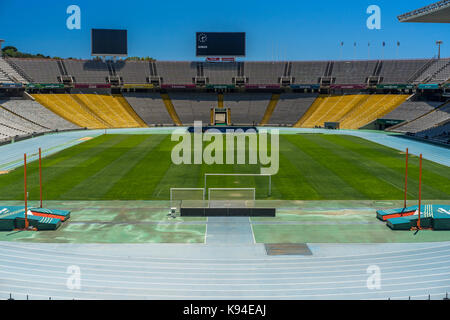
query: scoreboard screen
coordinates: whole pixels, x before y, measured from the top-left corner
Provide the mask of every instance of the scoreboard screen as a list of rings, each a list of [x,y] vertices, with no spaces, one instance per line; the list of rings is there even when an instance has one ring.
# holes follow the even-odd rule
[[[246,52],[246,36],[245,32],[196,32],[196,57],[205,57],[218,56],[222,57],[226,56],[237,57],[241,57],[245,56]]]
[[[91,29],[91,51],[92,56],[127,56],[128,52],[127,47],[127,30],[107,29]]]

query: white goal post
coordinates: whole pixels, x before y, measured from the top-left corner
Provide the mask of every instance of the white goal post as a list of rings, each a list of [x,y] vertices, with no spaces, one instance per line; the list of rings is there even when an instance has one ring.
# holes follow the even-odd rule
[[[255,194],[256,188],[208,188],[208,201],[215,200],[255,200]]]
[[[205,200],[205,192],[204,188],[170,188],[170,201],[189,200]]]
[[[234,176],[253,177],[268,177],[268,197],[272,196],[271,195],[271,188],[272,190],[271,179],[272,175],[268,174],[254,174],[234,173],[205,173],[204,176],[204,183],[205,197],[206,195],[206,190],[208,189],[207,184],[207,177],[212,176],[225,176],[223,177],[230,176]]]

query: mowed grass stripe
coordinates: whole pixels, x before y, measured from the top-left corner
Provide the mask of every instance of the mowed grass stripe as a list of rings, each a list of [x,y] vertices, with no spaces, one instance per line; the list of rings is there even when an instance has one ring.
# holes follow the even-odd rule
[[[322,135],[298,135],[296,136],[304,146],[303,150],[325,166],[358,191],[366,196],[366,199],[390,199],[399,190],[379,179],[359,163],[361,159],[354,159],[344,152],[336,152],[334,145],[328,145]]]
[[[94,139],[61,151],[43,159],[42,165],[42,169],[44,189],[44,197],[48,199],[57,199],[59,186],[61,182],[71,183],[71,172],[74,167],[83,167],[85,162],[89,160],[94,156],[118,142],[113,136],[103,135]],[[0,199],[17,200],[23,199],[24,195],[24,170],[23,166],[10,173],[0,177]],[[27,165],[27,176],[29,197],[30,201],[39,199],[39,173],[38,160]]]
[[[112,137],[111,143],[103,144],[101,148],[95,149],[96,152],[92,152],[88,158],[67,170],[53,179],[46,180],[46,188],[45,195],[51,199],[62,200],[69,200],[63,195],[77,185],[94,175],[123,153],[126,152],[130,137],[119,135]],[[96,187],[101,189],[102,185],[96,185]]]
[[[142,159],[147,151],[153,149],[164,138],[159,135],[138,135],[130,137],[122,142],[122,144],[126,143],[126,148],[121,145],[114,146],[114,157],[107,157],[105,166],[94,174],[90,176],[67,192],[60,197],[66,199],[86,200],[101,199],[106,199],[104,195],[107,193],[110,188],[138,162]]]
[[[303,146],[296,136],[290,135],[281,136],[280,143],[283,152],[287,152],[287,154],[295,154],[295,157],[289,157],[288,159],[299,171],[304,173],[305,178],[321,197],[321,199],[366,199],[365,195],[350,185],[333,172],[311,156],[303,151]]]
[[[133,166],[130,166],[130,170],[117,181],[109,190],[105,195],[105,198],[110,199],[133,200],[139,200],[154,199],[155,195],[155,189],[158,184],[170,166],[171,162],[171,149],[170,136],[164,134],[163,137],[157,146],[149,150],[145,151],[145,156]]]
[[[339,145],[351,150],[360,156],[371,160],[369,161],[378,163],[386,168],[386,172],[391,176],[392,182],[396,184],[402,191],[404,187],[405,171],[405,155],[396,150],[390,149],[384,146],[373,143],[369,145],[360,143],[358,138],[350,136],[343,136],[340,140],[333,136],[327,136],[327,140],[336,145]],[[450,169],[442,165],[437,165],[432,162],[427,160],[423,160],[423,194],[426,199],[440,199],[447,198],[450,194],[450,181],[449,177]],[[409,198],[415,199],[418,197],[419,179],[419,158],[410,154],[408,166],[409,172],[409,179],[408,183],[410,187],[408,191]]]

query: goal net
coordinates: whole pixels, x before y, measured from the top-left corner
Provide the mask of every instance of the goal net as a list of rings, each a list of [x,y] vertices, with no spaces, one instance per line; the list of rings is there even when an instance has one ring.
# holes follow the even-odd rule
[[[213,200],[255,200],[255,188],[208,188],[208,200],[212,201]]]
[[[257,174],[233,173],[205,173],[204,178],[204,186],[206,191],[212,188],[219,189],[221,188],[226,189],[251,189],[255,190],[255,198],[260,199],[265,199],[271,196],[271,175]]]
[[[204,200],[205,193],[204,188],[170,188],[170,201],[174,201],[193,200]]]

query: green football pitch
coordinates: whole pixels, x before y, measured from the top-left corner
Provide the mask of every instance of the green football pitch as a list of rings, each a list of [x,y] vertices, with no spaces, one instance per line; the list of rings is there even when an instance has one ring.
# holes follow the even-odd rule
[[[107,134],[57,153],[43,159],[44,200],[168,200],[170,187],[187,188],[203,188],[205,173],[260,173],[260,165],[174,165],[171,160],[172,148],[178,143],[171,141],[170,135],[159,134],[145,135],[119,135]],[[272,197],[267,197],[268,182],[266,177],[209,177],[208,187],[235,188],[256,188],[256,199],[305,200],[395,200],[403,198],[404,178],[404,153],[352,136],[316,134],[299,134],[295,135],[280,135],[279,170],[272,178]],[[450,168],[424,160],[422,193],[424,199],[450,200]],[[0,200],[23,200],[23,166],[6,174],[0,175]],[[419,159],[411,155],[409,165],[408,199],[418,199]],[[28,183],[29,199],[34,200],[39,198],[38,162],[28,164]]]

